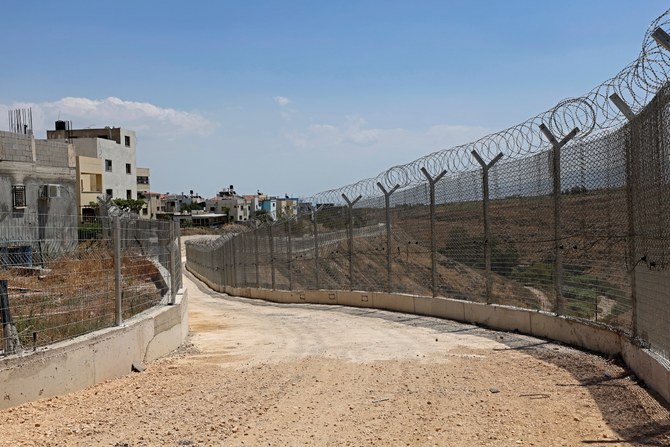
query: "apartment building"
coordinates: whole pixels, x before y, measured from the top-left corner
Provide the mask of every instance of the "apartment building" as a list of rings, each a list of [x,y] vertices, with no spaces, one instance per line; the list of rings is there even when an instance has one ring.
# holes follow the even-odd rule
[[[136,137],[135,132],[127,129],[114,127],[79,129],[72,129],[68,122],[58,120],[55,124],[55,130],[47,130],[47,139],[71,143],[74,150],[75,156],[100,159],[102,163],[102,193],[113,198],[130,199],[137,199]],[[87,161],[82,161],[82,165],[90,163]],[[80,184],[82,179],[78,179]]]

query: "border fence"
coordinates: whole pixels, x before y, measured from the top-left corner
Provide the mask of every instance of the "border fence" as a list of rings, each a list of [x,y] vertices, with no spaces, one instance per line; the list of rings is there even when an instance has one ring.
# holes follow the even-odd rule
[[[650,25],[639,57],[612,78],[580,97],[564,100],[555,107],[519,124],[465,145],[433,153],[405,165],[393,167],[374,177],[303,199],[292,216],[216,240],[187,243],[187,266],[217,285],[292,290],[326,289],[376,291],[451,298],[546,311],[603,325],[627,335],[667,359],[670,355],[670,233],[670,37],[664,30],[670,23],[670,9]]]
[[[2,327],[0,334],[0,354],[13,354],[74,337],[106,327],[122,325],[124,320],[158,304],[173,305],[177,291],[182,285],[178,223],[173,222],[113,217],[98,218],[45,215],[20,210],[20,212],[0,213],[0,311]]]

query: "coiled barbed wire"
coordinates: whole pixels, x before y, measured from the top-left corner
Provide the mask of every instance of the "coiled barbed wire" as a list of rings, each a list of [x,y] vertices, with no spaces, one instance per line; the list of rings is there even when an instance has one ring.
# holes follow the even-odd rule
[[[485,160],[489,160],[502,152],[505,159],[526,157],[548,149],[549,145],[540,130],[540,124],[544,124],[559,140],[577,126],[580,130],[574,140],[579,141],[598,133],[615,129],[623,125],[626,119],[622,113],[608,98],[615,93],[626,102],[635,114],[644,108],[660,88],[668,82],[670,71],[670,53],[658,44],[651,34],[658,28],[666,28],[670,23],[670,8],[650,24],[645,34],[641,51],[637,59],[621,70],[618,74],[599,85],[583,96],[565,99],[552,108],[516,125],[466,144],[434,152],[406,164],[394,166],[372,178],[367,178],[346,186],[321,192],[300,200],[314,204],[344,204],[343,194],[352,200],[359,196],[369,198],[381,195],[378,183],[388,190],[398,185],[403,189],[423,183],[427,180],[420,168],[425,168],[433,178],[445,170],[449,176],[480,168],[470,153],[474,150]]]

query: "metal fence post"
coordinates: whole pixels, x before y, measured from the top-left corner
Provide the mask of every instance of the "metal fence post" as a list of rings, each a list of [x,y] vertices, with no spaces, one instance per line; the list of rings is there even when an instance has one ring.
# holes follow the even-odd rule
[[[259,266],[259,251],[258,234],[259,230],[257,227],[254,231],[254,241],[255,275],[255,287],[260,289]]]
[[[237,259],[238,261],[236,242],[238,236],[234,236],[231,240],[231,249],[230,254],[231,252],[232,275],[232,287],[237,287],[238,285],[237,278],[238,280],[238,272]]]
[[[639,166],[637,158],[632,146],[633,142],[637,139],[635,136],[636,132],[635,127],[631,126],[631,145],[625,148],[626,174],[626,194],[628,225],[627,229],[628,233],[627,242],[629,277],[631,289],[630,293],[631,301],[632,338],[637,338],[637,291],[635,267],[637,263],[636,245],[635,240],[636,236],[635,219],[636,187],[636,181],[639,177]],[[627,103],[615,93],[610,96],[610,99],[626,118],[630,123],[635,117],[635,115]]]
[[[392,290],[392,257],[391,248],[392,236],[391,229],[392,231],[390,208],[390,196],[401,186],[397,184],[388,192],[381,183],[377,181],[377,185],[385,196],[386,230],[386,244],[387,266],[387,291],[389,294]]]
[[[114,274],[115,296],[115,325],[119,327],[122,323],[122,276],[121,243],[120,219],[119,216],[114,216],[112,224],[113,228],[112,234],[113,244]],[[171,283],[172,281],[172,272],[170,272],[171,276]],[[172,261],[172,255],[170,260]]]
[[[221,250],[221,264],[222,274],[221,276],[222,280],[222,284],[220,284],[224,287],[226,286],[228,281],[227,277],[228,273],[227,260],[227,250],[226,245],[228,245],[224,242],[221,246],[220,250]]]
[[[291,223],[291,219],[289,216],[286,221],[287,225],[287,262],[288,272],[289,286],[289,290],[293,290],[292,257],[292,246]]]
[[[348,205],[349,221],[348,243],[349,269],[349,274],[350,290],[354,290],[353,269],[353,230],[354,228],[353,207],[362,197],[360,194],[356,199],[352,201],[343,193],[342,196]]]
[[[242,272],[242,286],[247,288],[248,284],[248,275],[247,277],[248,269],[248,262],[246,238],[246,233],[242,233],[241,236],[241,263],[240,261]]]
[[[433,297],[437,297],[437,261],[436,257],[437,251],[437,247],[435,225],[435,216],[436,212],[435,201],[435,185],[447,172],[446,170],[442,171],[437,177],[433,178],[423,166],[421,171],[427,179],[429,184],[430,204],[430,223],[431,245],[431,284]]]
[[[273,232],[272,230],[273,226],[271,222],[268,226],[268,237],[270,254],[271,272],[271,287],[274,291],[276,286],[275,283],[275,270],[274,247],[274,243]]]
[[[230,239],[225,242],[224,247],[224,259],[226,272],[225,273],[226,282],[225,286],[232,286],[232,280],[233,282],[232,273],[233,269],[231,259],[231,249],[230,245],[232,239]]]
[[[22,352],[23,348],[17,331],[12,319],[9,305],[8,284],[8,280],[0,280],[0,322],[2,325],[0,332],[0,337],[4,337],[4,354],[16,354]],[[36,337],[36,332],[33,332],[33,337]],[[33,344],[35,345],[35,340]]]
[[[539,128],[552,145],[552,167],[553,187],[554,209],[554,243],[555,261],[554,284],[556,297],[554,305],[556,314],[563,314],[562,284],[563,278],[563,252],[561,221],[561,181],[560,154],[561,148],[577,135],[579,129],[575,128],[559,142],[557,140],[553,134],[544,124],[540,124]]]
[[[181,236],[181,229],[180,222],[176,220],[175,225],[175,230],[176,245],[178,266],[177,273],[177,291],[183,286],[182,269],[182,261],[181,257],[182,253]]]
[[[491,261],[491,256],[492,248],[490,231],[488,218],[489,200],[489,171],[492,166],[503,157],[503,152],[499,153],[492,161],[487,164],[484,161],[474,149],[471,153],[481,166],[483,174],[482,178],[483,186],[483,209],[484,231],[485,268],[486,270],[486,300],[487,304],[490,304],[492,300],[492,284]]]
[[[313,213],[314,238],[314,248],[315,270],[315,284],[316,290],[320,290],[320,276],[319,272],[320,266],[319,253],[318,230],[317,215],[318,209],[316,204]]]

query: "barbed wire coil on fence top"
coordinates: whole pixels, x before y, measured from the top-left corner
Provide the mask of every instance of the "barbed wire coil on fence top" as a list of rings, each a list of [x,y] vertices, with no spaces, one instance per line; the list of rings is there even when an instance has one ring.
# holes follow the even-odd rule
[[[423,183],[427,180],[420,170],[424,167],[432,177],[444,171],[449,175],[479,169],[479,165],[470,155],[474,149],[487,162],[502,151],[505,158],[520,158],[533,155],[549,147],[538,126],[543,123],[559,140],[576,127],[581,130],[573,141],[578,142],[601,132],[615,129],[624,124],[626,119],[622,113],[608,98],[615,93],[627,103],[634,113],[638,113],[670,78],[670,53],[657,43],[652,34],[659,28],[667,28],[670,23],[670,8],[652,22],[645,34],[641,51],[637,59],[628,65],[613,77],[599,85],[582,97],[564,99],[552,108],[516,125],[466,144],[434,152],[406,164],[394,166],[374,177],[365,179],[339,188],[324,191],[303,199],[302,202],[343,204],[342,195],[367,198],[383,195],[376,183],[382,184],[388,190],[398,185],[405,188]]]

